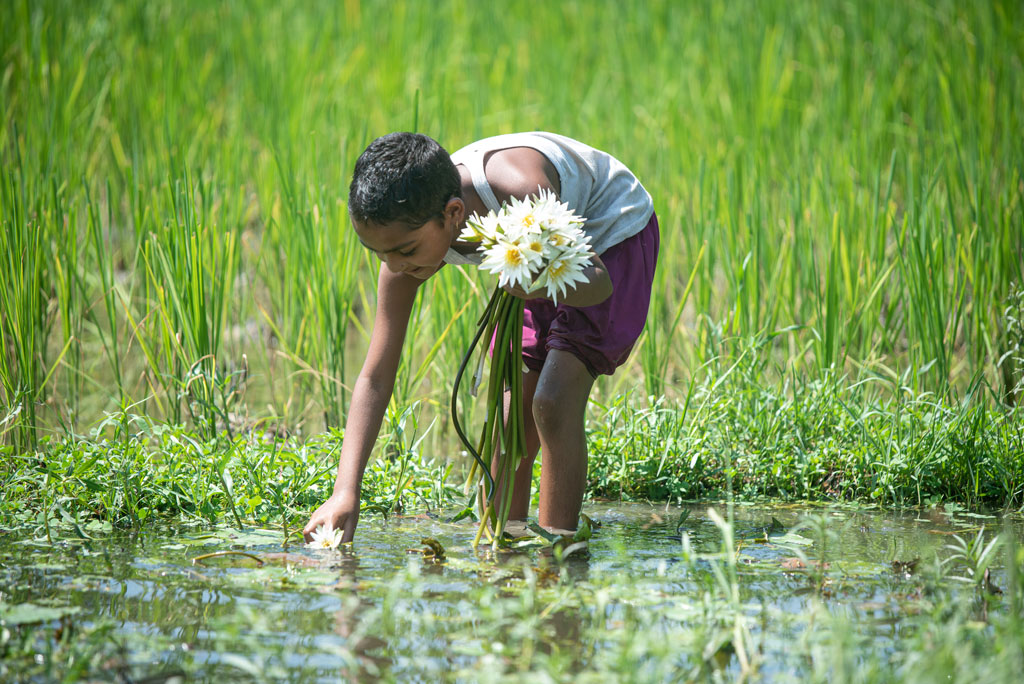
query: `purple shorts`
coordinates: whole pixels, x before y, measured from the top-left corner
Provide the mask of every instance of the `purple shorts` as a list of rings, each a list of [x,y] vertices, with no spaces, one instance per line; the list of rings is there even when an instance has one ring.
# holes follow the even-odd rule
[[[541,371],[549,350],[556,349],[570,352],[582,361],[593,376],[601,374],[611,375],[617,367],[625,363],[644,326],[647,316],[660,239],[657,216],[652,213],[650,220],[641,232],[607,249],[600,257],[608,271],[613,287],[613,294],[601,304],[585,307],[574,307],[563,304],[555,305],[547,299],[527,300],[525,304],[522,353],[525,365],[533,371]]]

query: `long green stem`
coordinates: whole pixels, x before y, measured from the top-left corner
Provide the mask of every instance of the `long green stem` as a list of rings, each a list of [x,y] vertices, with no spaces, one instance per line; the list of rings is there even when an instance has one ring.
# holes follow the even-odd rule
[[[453,425],[460,440],[474,459],[475,463],[474,470],[479,467],[483,476],[489,482],[488,499],[492,498],[495,487],[489,469],[488,464],[483,461],[480,454],[485,452],[483,445],[480,451],[475,450],[464,431],[458,415],[458,394],[462,379],[469,361],[480,340],[489,329],[493,329],[491,325],[492,315],[500,299],[501,291],[497,287],[490,299],[486,308],[480,319],[477,331],[458,369],[453,387],[451,399],[451,413],[453,421]]]
[[[500,288],[496,288],[479,322],[477,332],[462,360],[453,388],[451,408],[457,434],[476,462],[470,474],[471,482],[478,469],[488,484],[487,495],[479,500],[480,524],[474,543],[476,547],[487,531],[494,547],[499,544],[510,513],[515,474],[525,448],[525,425],[522,414],[522,376],[521,372],[523,301],[506,293]],[[494,344],[490,364],[485,403],[486,417],[478,449],[473,447],[464,433],[457,409],[458,392],[469,360],[479,347],[484,353],[493,338]],[[509,411],[503,411],[506,390],[509,395]],[[496,501],[495,496],[500,490],[500,498]]]

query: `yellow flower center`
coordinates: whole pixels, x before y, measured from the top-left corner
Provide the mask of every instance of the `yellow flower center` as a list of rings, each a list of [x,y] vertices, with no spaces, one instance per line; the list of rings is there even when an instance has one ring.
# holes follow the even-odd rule
[[[515,247],[506,248],[506,254],[505,259],[508,264],[516,266],[522,264],[524,260],[519,249]]]

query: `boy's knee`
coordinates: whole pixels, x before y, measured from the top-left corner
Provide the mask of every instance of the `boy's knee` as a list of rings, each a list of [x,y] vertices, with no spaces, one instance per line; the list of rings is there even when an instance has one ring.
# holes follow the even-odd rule
[[[532,416],[536,425],[540,427],[544,425],[548,416],[555,410],[555,402],[549,394],[540,392],[538,389],[533,398],[532,405]]]
[[[572,404],[571,398],[567,396],[557,387],[540,386],[534,394],[532,410],[534,420],[537,427],[542,432],[565,425],[569,422],[576,411]]]

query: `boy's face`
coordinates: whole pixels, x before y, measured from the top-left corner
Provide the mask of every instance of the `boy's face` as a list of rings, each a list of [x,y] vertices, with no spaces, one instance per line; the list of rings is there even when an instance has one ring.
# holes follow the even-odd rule
[[[353,221],[353,225],[361,243],[376,254],[392,272],[406,274],[416,278],[425,280],[438,270],[460,226],[464,208],[461,200],[453,199],[446,205],[444,213],[411,230],[405,223],[369,224]]]

